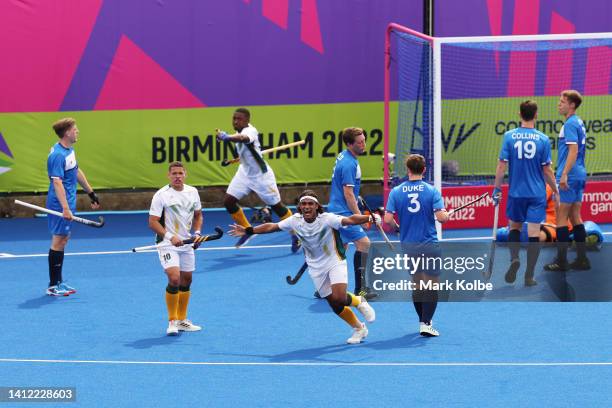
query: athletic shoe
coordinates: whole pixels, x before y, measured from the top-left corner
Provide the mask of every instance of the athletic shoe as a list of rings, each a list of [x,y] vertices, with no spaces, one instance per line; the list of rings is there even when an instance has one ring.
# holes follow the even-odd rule
[[[166,332],[168,336],[177,336],[179,333],[178,322],[180,321],[176,320],[170,320]]]
[[[531,278],[525,278],[524,283],[525,286],[528,287],[535,286],[537,285],[537,281],[535,279]]]
[[[369,304],[363,296],[361,296],[361,303],[356,307],[363,316],[368,323],[373,322],[375,319],[375,312],[374,310]]]
[[[377,297],[378,295],[374,290],[368,287],[364,288],[366,289],[362,289],[354,292],[363,297],[367,300],[369,301],[370,300]]]
[[[238,248],[246,244],[253,236],[254,235],[244,235],[236,242],[235,247]]]
[[[178,320],[177,326],[179,331],[183,331],[190,332],[199,331],[203,328],[202,327],[194,324],[189,320],[187,319],[183,319],[185,320]]]
[[[569,271],[570,267],[567,261],[563,262],[559,262],[558,260],[554,260],[553,262],[544,266],[544,269],[548,271],[558,272],[562,272]]]
[[[358,344],[362,342],[362,340],[366,338],[368,334],[368,330],[365,324],[360,322],[361,326],[360,328],[355,328],[353,329],[353,333],[351,337],[347,339],[347,343],[350,344]]]
[[[320,299],[321,299],[321,297],[318,291],[315,291],[313,295],[315,298]]]
[[[435,337],[439,336],[439,332],[430,324],[428,324],[421,322],[420,325],[419,332],[420,330],[420,335],[426,337]]]
[[[46,294],[50,296],[58,296],[56,297],[65,296],[69,296],[69,292],[64,289],[60,288],[56,285],[54,285],[46,289]]]
[[[574,270],[588,270],[591,268],[590,261],[586,257],[584,258],[577,258],[572,262],[569,265],[570,268]]]
[[[298,252],[301,247],[301,242],[297,236],[293,234],[291,236],[291,252],[294,253]]]
[[[508,283],[514,283],[516,279],[517,272],[520,266],[520,260],[517,258],[511,260],[511,263],[505,275],[505,281]]]
[[[60,282],[59,284],[58,282],[58,288],[64,289],[64,290],[68,292],[69,295],[77,292],[76,289],[70,286],[64,282]]]

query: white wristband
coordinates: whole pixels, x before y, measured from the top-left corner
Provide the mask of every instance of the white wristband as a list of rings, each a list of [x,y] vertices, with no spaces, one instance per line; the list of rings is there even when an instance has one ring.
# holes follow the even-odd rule
[[[169,232],[166,232],[164,235],[164,237],[166,240],[171,241],[171,240],[173,236],[174,235]]]
[[[197,235],[201,235],[201,231],[199,230],[197,230],[192,234]]]

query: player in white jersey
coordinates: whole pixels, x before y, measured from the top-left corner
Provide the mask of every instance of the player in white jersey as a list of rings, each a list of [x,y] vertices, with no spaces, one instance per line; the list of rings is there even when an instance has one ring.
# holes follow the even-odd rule
[[[250,112],[244,108],[239,108],[234,112],[232,123],[236,133],[231,135],[217,129],[217,140],[235,143],[240,160],[240,164],[238,170],[231,181],[224,198],[224,205],[234,221],[245,228],[251,226],[238,202],[252,191],[256,193],[263,202],[270,207],[282,221],[293,214],[282,202],[273,170],[265,161],[262,156],[257,129],[249,123],[250,119]],[[300,243],[296,236],[292,234],[292,243],[291,250],[295,253],[300,249]],[[240,247],[248,241],[250,236],[245,235],[237,242],[236,247]]]
[[[368,330],[365,323],[359,321],[350,306],[356,306],[367,322],[373,322],[375,318],[375,312],[362,296],[357,296],[347,291],[348,276],[345,249],[338,230],[345,226],[362,224],[373,221],[372,217],[376,217],[376,222],[380,222],[380,215],[354,215],[346,217],[330,213],[324,213],[317,196],[312,190],[305,190],[299,197],[298,213],[277,223],[268,223],[252,227],[245,227],[235,224],[231,226],[230,235],[239,236],[249,236],[253,234],[259,234],[293,230],[301,242],[309,269],[309,274],[320,296],[326,299],[333,311],[353,328],[353,335],[346,341],[350,344],[358,344],[367,336]]]
[[[149,227],[157,234],[156,241],[169,244],[158,249],[159,260],[168,278],[168,282],[165,295],[169,322],[167,330],[167,335],[177,335],[179,331],[198,331],[202,328],[194,324],[187,318],[187,309],[190,297],[190,288],[192,281],[192,273],[195,269],[195,260],[194,247],[190,245],[183,245],[181,241],[193,238],[201,238],[200,233],[202,222],[201,204],[198,192],[194,187],[184,184],[186,170],[181,162],[174,162],[169,165],[168,176],[170,183],[157,191],[153,197],[149,214]]]

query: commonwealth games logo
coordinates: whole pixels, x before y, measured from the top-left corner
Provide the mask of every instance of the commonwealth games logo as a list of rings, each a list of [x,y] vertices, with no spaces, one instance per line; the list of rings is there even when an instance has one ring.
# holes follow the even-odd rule
[[[0,174],[10,171],[13,163],[14,162],[10,159],[14,159],[13,155],[4,138],[1,132],[0,135]]]

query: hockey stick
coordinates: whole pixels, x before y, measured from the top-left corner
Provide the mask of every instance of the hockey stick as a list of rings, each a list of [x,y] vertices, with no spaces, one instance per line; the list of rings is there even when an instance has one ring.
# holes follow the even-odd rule
[[[63,214],[60,212],[52,210],[32,204],[18,200],[15,200],[15,204],[16,204],[43,212],[48,214],[57,216],[63,218]],[[98,217],[98,221],[95,221],[75,216],[73,216],[71,220],[92,227],[99,228],[103,227],[104,223],[104,218],[101,216]]]
[[[289,275],[286,276],[286,280],[289,285],[294,285],[297,283],[308,267],[307,263],[305,261],[304,263],[296,274],[293,278]]]
[[[294,142],[279,146],[271,148],[261,151],[262,156],[269,153],[275,152],[275,151],[287,149],[292,147],[297,146],[304,144],[307,140],[299,140],[301,141]],[[240,162],[240,158],[238,157],[230,160],[226,159],[224,159],[220,164],[224,167],[229,165],[232,164]]]
[[[132,252],[138,252],[148,250],[164,248],[171,247],[175,246],[168,242],[162,242],[154,245],[152,245],[132,248]],[[199,244],[208,241],[216,240],[220,239],[223,235],[223,230],[219,227],[214,227],[215,234],[211,234],[200,237]],[[193,238],[181,241],[183,245],[191,244],[197,241]]]
[[[371,214],[372,214],[372,218],[374,223],[383,237],[386,243],[387,243],[391,250],[395,250],[395,248],[384,231],[381,225],[375,221],[374,216],[374,214],[365,200],[360,196],[359,195],[358,199],[364,208]]]
[[[457,212],[480,201],[482,199],[488,196],[489,192],[486,192],[481,195],[475,199],[472,200],[456,208],[450,210],[449,212],[449,216],[450,216],[456,212]]]
[[[499,215],[499,202],[495,205],[494,214],[494,222],[492,236],[492,241],[490,251],[488,270],[484,274],[484,276],[487,280],[491,278],[493,270],[495,254],[498,223]]]

